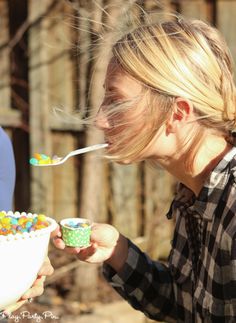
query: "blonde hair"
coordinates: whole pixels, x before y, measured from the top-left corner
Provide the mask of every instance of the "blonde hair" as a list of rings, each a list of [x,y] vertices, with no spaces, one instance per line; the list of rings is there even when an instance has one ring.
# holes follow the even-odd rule
[[[158,104],[149,101],[149,122],[153,123],[149,128],[149,133],[145,133],[144,138],[142,130],[135,136],[133,145],[134,149],[130,149],[132,145],[119,151],[121,154],[111,157],[116,160],[127,158],[135,159],[154,137],[157,129],[168,117],[173,105],[173,98],[182,97],[191,100],[194,106],[194,112],[198,117],[198,121],[203,127],[214,129],[227,137],[235,128],[235,87],[233,79],[233,65],[230,53],[222,37],[216,29],[199,20],[186,20],[182,18],[173,21],[169,21],[161,23],[141,26],[121,38],[113,47],[113,57],[120,66],[122,70],[143,84],[147,92],[151,93],[152,101],[157,100]],[[202,134],[195,134],[195,143],[199,141]],[[164,113],[157,113],[156,109]]]

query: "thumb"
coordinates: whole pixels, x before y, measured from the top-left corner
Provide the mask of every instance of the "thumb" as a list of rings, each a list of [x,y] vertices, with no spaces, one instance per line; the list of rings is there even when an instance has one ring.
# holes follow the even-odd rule
[[[91,240],[94,244],[95,243],[100,246],[109,247],[115,246],[119,237],[119,232],[112,226],[108,224],[102,224],[94,223],[92,226]]]

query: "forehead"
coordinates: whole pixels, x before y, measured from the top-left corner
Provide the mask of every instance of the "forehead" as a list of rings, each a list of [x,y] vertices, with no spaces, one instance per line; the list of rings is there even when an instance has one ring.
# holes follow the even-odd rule
[[[109,63],[107,70],[105,81],[105,88],[109,90],[120,92],[125,96],[130,97],[141,93],[142,87],[140,83],[127,73],[112,59]]]

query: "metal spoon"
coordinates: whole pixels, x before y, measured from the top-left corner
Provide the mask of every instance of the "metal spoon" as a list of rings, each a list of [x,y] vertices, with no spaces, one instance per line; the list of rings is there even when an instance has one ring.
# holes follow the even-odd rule
[[[31,158],[30,160],[30,164],[34,166],[55,166],[63,164],[69,158],[76,155],[85,153],[100,149],[107,147],[109,145],[106,143],[102,144],[98,144],[90,146],[72,151],[65,156],[63,157],[56,157],[54,160],[52,157],[51,162],[47,163],[36,163],[37,160],[35,158]],[[45,155],[44,155],[44,156],[48,157]]]

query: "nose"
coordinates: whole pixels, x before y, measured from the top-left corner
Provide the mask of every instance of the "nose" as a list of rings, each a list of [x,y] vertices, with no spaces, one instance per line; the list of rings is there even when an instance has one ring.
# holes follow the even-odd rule
[[[102,110],[102,108],[100,108],[96,116],[95,121],[95,125],[98,129],[103,130],[108,129],[110,127],[109,124],[108,120],[106,116]]]

